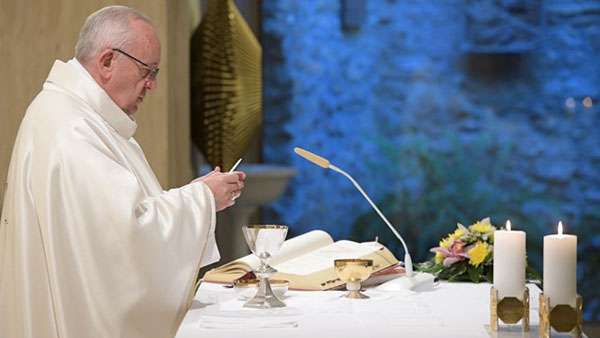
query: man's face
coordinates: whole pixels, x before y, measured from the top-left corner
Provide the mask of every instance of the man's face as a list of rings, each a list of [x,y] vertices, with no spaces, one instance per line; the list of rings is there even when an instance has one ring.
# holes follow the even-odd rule
[[[107,91],[116,104],[128,114],[133,114],[137,111],[145,96],[148,90],[152,90],[157,86],[157,80],[155,77],[160,61],[160,44],[152,27],[144,21],[138,20],[131,22],[131,27],[136,37],[132,43],[121,49],[113,49],[115,62],[110,83],[107,84]]]

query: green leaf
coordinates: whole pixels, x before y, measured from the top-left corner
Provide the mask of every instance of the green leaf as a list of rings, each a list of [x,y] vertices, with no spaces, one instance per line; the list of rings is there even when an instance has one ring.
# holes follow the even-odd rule
[[[487,273],[485,274],[487,282],[492,283],[493,283],[493,266],[487,269]]]
[[[479,265],[478,267],[469,266],[468,271],[469,278],[472,282],[477,283],[482,282],[480,281],[484,280],[483,273],[484,267],[483,265]]]
[[[448,270],[449,274],[448,279],[450,281],[459,281],[464,280],[464,276],[462,276],[466,273],[467,269],[467,265],[465,261],[457,263],[456,263],[451,266]]]

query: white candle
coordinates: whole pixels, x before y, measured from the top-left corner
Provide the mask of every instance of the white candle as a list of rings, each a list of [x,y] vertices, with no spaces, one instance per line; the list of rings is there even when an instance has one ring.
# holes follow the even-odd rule
[[[522,299],[525,286],[526,254],[526,235],[524,231],[512,231],[510,221],[506,221],[506,230],[498,230],[494,232],[493,264],[494,274],[493,283],[495,288],[498,292],[499,299],[506,297],[515,297]]]
[[[548,235],[544,237],[543,263],[543,277],[544,295],[550,298],[550,305],[567,304],[574,307],[576,302],[576,293],[577,295],[576,280],[577,250],[577,237],[573,235],[569,235],[563,234],[563,227],[562,222],[559,222],[557,235]]]

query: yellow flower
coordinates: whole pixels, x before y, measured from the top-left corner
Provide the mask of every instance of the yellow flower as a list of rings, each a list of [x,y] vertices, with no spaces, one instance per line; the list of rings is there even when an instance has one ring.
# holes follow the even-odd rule
[[[484,219],[480,221],[478,222],[477,222],[469,227],[472,231],[480,233],[485,234],[493,233],[494,229],[495,228],[491,225],[489,217]]]
[[[466,232],[464,228],[457,228],[449,237],[452,241],[460,239]]]
[[[435,263],[438,264],[442,264],[443,261],[445,257],[440,252],[436,252],[435,256],[434,260],[435,258]]]
[[[449,249],[451,245],[454,241],[454,240],[449,237],[443,239],[439,242],[439,246],[445,249]]]
[[[470,264],[476,267],[480,265],[485,259],[488,255],[490,251],[489,245],[487,243],[478,241],[475,246],[468,251],[469,260],[469,264]]]

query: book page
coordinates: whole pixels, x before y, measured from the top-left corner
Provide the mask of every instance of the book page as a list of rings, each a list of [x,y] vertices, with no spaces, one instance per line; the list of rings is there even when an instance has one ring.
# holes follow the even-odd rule
[[[381,245],[373,242],[365,243],[357,243],[352,241],[342,240],[315,250],[285,261],[277,265],[273,265],[275,269],[282,273],[301,275],[307,275],[333,267],[335,259],[352,259],[364,257],[380,249]]]
[[[282,246],[278,254],[272,258],[270,264],[273,266],[280,263],[302,255],[333,243],[333,240],[329,234],[321,230],[314,230],[309,232],[285,241]]]
[[[270,265],[274,266],[280,263],[302,255],[333,243],[333,240],[329,234],[321,230],[314,230],[285,241],[282,245],[279,251],[270,261]],[[255,255],[251,254],[243,257],[235,261],[244,263],[251,267],[252,271],[256,269],[260,266],[260,260]]]

